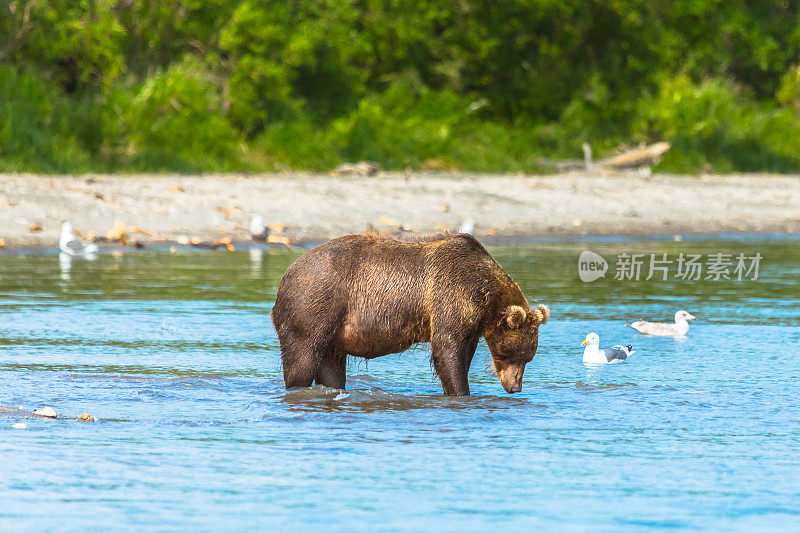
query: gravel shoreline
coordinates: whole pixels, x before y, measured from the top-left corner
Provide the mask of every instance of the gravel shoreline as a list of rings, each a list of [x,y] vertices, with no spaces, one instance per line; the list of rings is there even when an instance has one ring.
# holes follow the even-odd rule
[[[455,230],[466,220],[473,222],[476,236],[491,241],[512,241],[534,236],[569,238],[582,235],[630,235],[720,233],[800,233],[800,176],[755,174],[694,176],[619,174],[510,175],[418,173],[412,172],[346,177],[304,173],[257,175],[103,175],[57,176],[0,174],[0,239],[5,239],[4,251],[26,248],[48,248],[57,245],[60,223],[67,219],[83,235],[104,236],[120,220],[132,241],[137,240],[146,245],[188,239],[246,241],[250,216],[259,213],[271,227],[274,238],[292,243],[319,242],[343,234],[363,231],[370,224],[380,231],[426,233]]]

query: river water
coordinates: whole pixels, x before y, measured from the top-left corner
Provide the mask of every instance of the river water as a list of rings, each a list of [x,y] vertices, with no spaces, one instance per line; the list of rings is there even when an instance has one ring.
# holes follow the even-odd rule
[[[552,321],[541,328],[539,353],[526,370],[522,393],[508,396],[489,369],[488,349],[481,343],[470,373],[472,398],[445,398],[429,364],[427,346],[368,362],[350,361],[347,390],[283,390],[278,342],[268,316],[281,275],[301,251],[137,253],[62,264],[56,255],[0,255],[0,530],[13,529],[326,529],[335,531],[398,530],[615,530],[624,529],[797,530],[800,526],[800,250],[798,240],[754,237],[742,240],[705,239],[688,242],[608,240],[568,243],[536,243],[490,249],[530,299],[550,305]],[[681,280],[673,263],[666,279],[614,279],[622,253],[710,256],[719,253],[761,257],[757,279]],[[668,319],[681,307],[698,316],[685,339],[643,337],[624,325],[635,319]],[[600,334],[602,347],[631,343],[638,352],[625,363],[592,368],[581,364],[581,341],[591,330]],[[606,276],[588,284],[578,279],[578,255],[586,249],[599,254],[610,263]],[[60,417],[54,420],[29,416],[30,411],[51,405]],[[92,424],[73,420],[84,411],[101,420]]]

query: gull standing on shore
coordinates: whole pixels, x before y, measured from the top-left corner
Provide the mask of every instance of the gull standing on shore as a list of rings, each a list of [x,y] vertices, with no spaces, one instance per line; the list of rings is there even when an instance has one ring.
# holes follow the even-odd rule
[[[631,345],[624,346],[617,345],[610,349],[599,349],[599,335],[595,333],[589,333],[581,344],[586,346],[583,356],[583,362],[587,364],[603,364],[622,361],[636,352]]]
[[[689,328],[688,320],[694,320],[696,317],[684,310],[679,310],[675,315],[675,324],[665,323],[660,323],[641,321],[634,322],[626,325],[645,335],[658,336],[666,336],[681,337],[686,336]]]

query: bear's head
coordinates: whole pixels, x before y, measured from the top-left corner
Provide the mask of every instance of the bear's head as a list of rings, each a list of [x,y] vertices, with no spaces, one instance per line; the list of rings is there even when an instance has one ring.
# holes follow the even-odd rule
[[[500,319],[488,327],[484,335],[492,355],[494,369],[504,389],[509,393],[515,393],[522,390],[522,381],[525,365],[533,359],[538,347],[538,337],[539,327],[549,319],[549,310],[545,305],[540,305],[535,309],[527,311],[522,307],[517,305],[510,305],[503,312]]]

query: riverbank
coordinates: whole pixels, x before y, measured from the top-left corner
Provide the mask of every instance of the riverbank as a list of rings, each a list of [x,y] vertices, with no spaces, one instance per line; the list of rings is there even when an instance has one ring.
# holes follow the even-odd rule
[[[127,231],[129,242],[156,243],[247,239],[249,222],[254,213],[262,216],[276,242],[302,243],[323,241],[339,235],[362,231],[370,225],[381,231],[427,233],[458,230],[462,225],[472,225],[475,235],[489,241],[511,241],[533,236],[568,237],[584,235],[629,235],[761,232],[800,233],[800,176],[773,175],[641,176],[637,174],[595,175],[580,173],[541,176],[420,173],[385,173],[369,177],[335,177],[320,174],[290,173],[264,175],[100,175],[66,176],[0,175],[0,234],[7,250],[30,247],[49,247],[57,245],[61,221],[69,220],[80,234],[103,238],[117,223]]]

